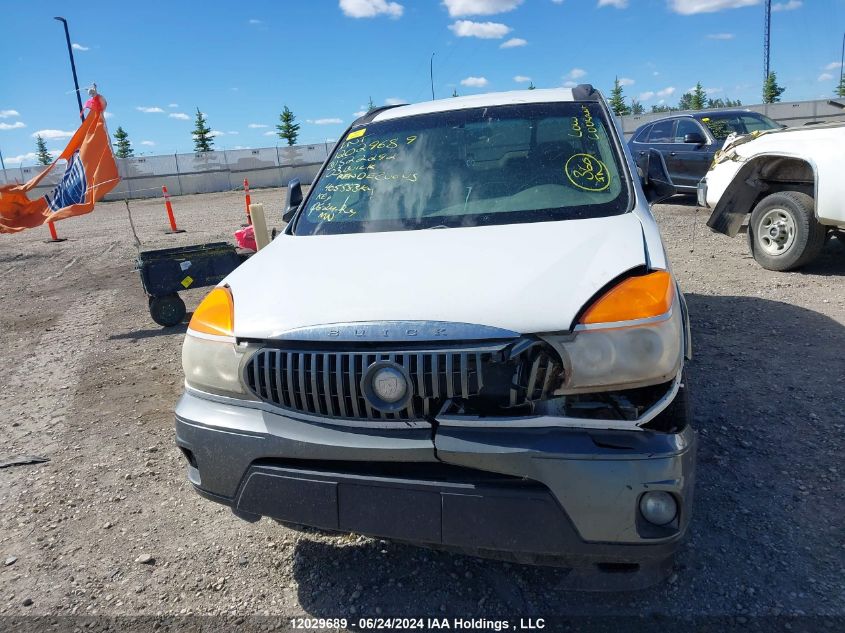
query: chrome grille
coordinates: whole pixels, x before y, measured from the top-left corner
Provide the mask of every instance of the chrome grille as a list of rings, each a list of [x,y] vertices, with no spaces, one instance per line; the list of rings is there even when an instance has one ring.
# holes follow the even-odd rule
[[[435,406],[449,398],[468,398],[478,395],[484,385],[484,365],[491,362],[495,350],[445,350],[385,353],[381,352],[311,351],[291,349],[263,348],[255,353],[245,365],[244,378],[250,390],[261,400],[286,409],[324,417],[377,420],[412,420],[436,413]],[[393,413],[380,411],[372,407],[361,392],[361,380],[368,367],[378,361],[391,361],[406,369],[411,378],[414,395],[404,409]]]

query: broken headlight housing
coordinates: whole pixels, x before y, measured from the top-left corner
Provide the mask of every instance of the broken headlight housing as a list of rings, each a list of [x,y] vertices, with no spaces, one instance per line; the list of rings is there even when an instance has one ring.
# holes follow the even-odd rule
[[[573,331],[563,334],[543,335],[544,339],[554,347],[563,361],[565,380],[556,393],[560,395],[626,389],[662,383],[674,378],[680,370],[683,351],[683,320],[674,280],[667,271],[657,271],[648,274],[628,277],[598,298],[584,313]]]

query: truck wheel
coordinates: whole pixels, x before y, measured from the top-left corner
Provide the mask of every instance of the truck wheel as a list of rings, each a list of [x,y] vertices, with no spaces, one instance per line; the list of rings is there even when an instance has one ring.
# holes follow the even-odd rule
[[[152,319],[158,324],[165,327],[171,327],[180,324],[183,320],[186,314],[186,305],[176,292],[168,295],[149,297],[149,309]]]
[[[749,226],[751,241],[752,253],[756,261],[766,269],[777,271],[786,271],[800,267],[808,263],[818,255],[824,244],[826,231],[825,227],[819,224],[814,215],[814,201],[812,197],[803,193],[794,191],[783,191],[766,196],[754,208]]]

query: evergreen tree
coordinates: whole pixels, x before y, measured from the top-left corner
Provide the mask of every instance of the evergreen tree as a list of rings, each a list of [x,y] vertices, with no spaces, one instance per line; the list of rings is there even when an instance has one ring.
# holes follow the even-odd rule
[[[625,99],[623,93],[623,89],[617,77],[614,82],[614,86],[611,92],[611,96],[609,102],[609,104],[614,113],[618,116],[628,115],[632,112],[625,102]]]
[[[705,91],[700,82],[697,83],[691,94],[690,105],[690,109],[697,110],[705,109],[707,102],[707,96]]]
[[[454,98],[459,96],[456,89],[453,89],[453,92],[451,96]]]
[[[766,104],[778,102],[780,101],[780,96],[786,89],[778,85],[776,78],[776,74],[774,72],[770,72],[764,82],[762,97]]]
[[[691,92],[687,92],[682,95],[677,108],[679,110],[689,110],[693,109],[692,104],[693,96]]]
[[[49,165],[53,162],[53,158],[48,151],[44,139],[40,135],[36,135],[36,147],[37,161],[39,165]]]
[[[194,152],[204,152],[213,151],[213,138],[210,134],[211,130],[203,113],[197,107],[197,112],[195,120],[195,127],[192,133],[194,141]]]
[[[536,87],[533,83],[533,81],[532,81],[529,83],[528,90],[535,90],[536,88]]]
[[[632,98],[631,113],[635,115],[639,115],[644,113],[645,109],[641,103],[637,100]]]
[[[287,144],[291,146],[295,144],[297,140],[300,127],[299,123],[295,123],[295,117],[291,110],[285,105],[283,111],[280,115],[280,119],[281,123],[276,126],[279,138],[287,140]],[[372,100],[370,100],[371,106],[372,104]]]
[[[129,140],[127,132],[123,128],[119,126],[115,132],[114,137],[117,142],[114,144],[117,149],[115,154],[117,158],[128,158],[134,156],[134,151]]]
[[[659,105],[651,105],[651,113],[659,113],[675,111],[679,109],[665,104]]]
[[[835,91],[836,96],[841,97],[845,97],[845,75],[842,75],[839,83]]]
[[[371,97],[369,97],[369,99],[367,109],[367,113],[372,112],[376,107]]]

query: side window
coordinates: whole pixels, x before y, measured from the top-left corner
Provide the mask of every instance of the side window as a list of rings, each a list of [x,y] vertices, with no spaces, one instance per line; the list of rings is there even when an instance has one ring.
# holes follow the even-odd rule
[[[684,143],[684,138],[686,134],[691,134],[696,133],[706,138],[702,129],[693,119],[679,119],[675,135],[674,143]]]
[[[639,133],[635,136],[634,141],[639,143],[643,143],[647,142],[648,137],[651,127],[647,125],[640,129]]]
[[[675,124],[675,120],[666,120],[662,121],[659,121],[652,126],[648,140],[651,143],[669,143],[673,142],[673,131]]]

